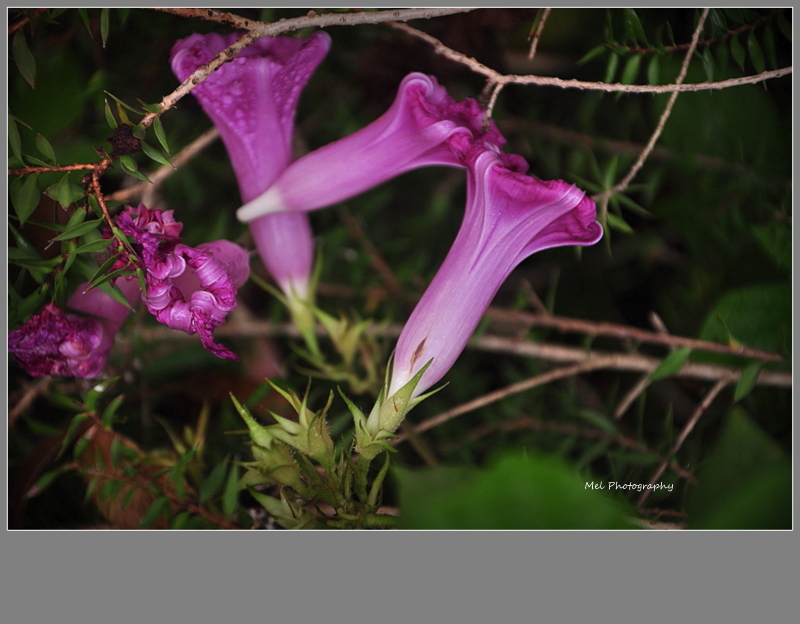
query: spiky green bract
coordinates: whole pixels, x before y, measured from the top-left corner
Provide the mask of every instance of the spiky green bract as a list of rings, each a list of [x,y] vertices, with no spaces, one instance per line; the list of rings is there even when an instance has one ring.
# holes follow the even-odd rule
[[[369,461],[373,459],[384,450],[395,451],[389,441],[395,437],[394,433],[398,428],[409,411],[423,400],[438,391],[437,389],[420,396],[414,397],[414,392],[420,380],[433,361],[429,360],[417,373],[411,380],[392,395],[384,399],[387,392],[390,377],[387,373],[387,380],[377,399],[375,404],[368,417],[357,407],[340,391],[341,395],[347,404],[353,417],[356,431],[356,449],[360,456]]]
[[[291,487],[303,495],[306,489],[301,478],[301,470],[290,449],[286,444],[277,439],[270,429],[275,425],[265,426],[258,423],[247,408],[243,405],[231,394],[231,398],[237,410],[247,425],[253,443],[251,449],[255,461],[241,464],[248,470],[240,479],[240,486],[245,487],[268,483],[272,483],[287,487]]]
[[[302,399],[295,393],[291,391],[287,391],[268,381],[274,390],[281,394],[293,408],[299,417],[297,423],[271,412],[278,424],[273,426],[272,435],[304,454],[327,466],[332,465],[334,454],[334,445],[328,431],[326,416],[333,399],[333,392],[330,392],[326,405],[318,413],[311,410],[307,407],[308,395],[307,390]]]
[[[314,516],[299,503],[295,501],[289,501],[281,490],[280,500],[259,492],[252,488],[248,488],[249,492],[264,509],[276,520],[278,524],[287,529],[309,529],[320,528]]]

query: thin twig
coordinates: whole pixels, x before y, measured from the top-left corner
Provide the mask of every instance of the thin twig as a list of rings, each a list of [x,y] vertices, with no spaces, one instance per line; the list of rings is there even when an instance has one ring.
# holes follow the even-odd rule
[[[47,376],[25,385],[24,392],[12,409],[9,410],[8,419],[8,427],[11,428],[15,422],[31,405],[37,397],[47,392],[52,380],[52,376]]]
[[[754,29],[772,19],[784,9],[782,8],[771,9],[769,14],[749,24],[727,31],[720,37],[709,38],[698,42],[697,46],[708,46],[718,42]],[[630,46],[617,43],[608,43],[607,45],[620,50],[638,54],[659,54],[665,52],[674,52],[687,49],[690,44],[685,43],[668,46],[659,49]]]
[[[494,83],[547,86],[609,92],[644,93],[665,93],[716,90],[760,82],[770,79],[778,78],[792,73],[792,66],[764,72],[754,75],[714,82],[659,85],[642,85],[596,82],[532,75],[502,74],[472,58],[446,46],[434,37],[404,24],[390,23],[391,26],[423,40],[432,45],[435,51],[443,56],[466,66],[475,72],[485,76]]]
[[[646,373],[641,376],[637,382],[628,392],[619,403],[613,414],[614,420],[619,420],[627,411],[630,406],[636,399],[650,384],[650,373]]]
[[[602,369],[630,372],[650,373],[661,364],[662,359],[641,355],[637,353],[617,353],[593,350],[589,351],[579,348],[521,340],[489,335],[476,336],[468,343],[468,347],[482,351],[515,355],[564,364],[593,362],[589,369]],[[245,324],[237,323],[227,323],[215,331],[215,336],[222,338],[245,338],[266,336],[299,338],[300,334],[292,323],[276,324],[269,321],[254,320]],[[673,376],[713,381],[734,376],[738,379],[744,369],[716,365],[688,362]],[[144,341],[165,340],[196,340],[196,337],[164,326],[143,327],[139,335]],[[785,372],[762,370],[756,380],[759,385],[788,388],[792,387],[792,374]],[[399,325],[371,326],[364,333],[371,336],[391,338],[398,337],[403,327]],[[320,327],[318,335],[325,335]]]
[[[548,7],[543,9],[543,13],[540,21],[536,31],[533,37],[530,50],[528,54],[528,59],[532,60],[536,52],[537,47],[546,21],[552,9]]]
[[[571,377],[581,373],[602,368],[611,363],[611,358],[599,358],[595,360],[585,361],[571,366],[567,366],[511,385],[455,407],[425,421],[413,428],[416,433],[421,433],[459,416],[489,405],[513,395],[556,380]],[[401,434],[391,442],[394,444],[398,444],[407,438]]]
[[[151,182],[141,182],[131,187],[114,192],[105,198],[110,201],[129,201],[134,198],[142,196],[147,193],[153,193],[169,177],[219,137],[218,128],[212,127],[186,146],[176,155],[172,159],[172,166],[163,165],[147,176]]]
[[[153,8],[154,10],[215,21],[220,21],[246,31],[234,44],[219,53],[210,61],[199,68],[182,82],[177,89],[162,99],[159,113],[148,113],[140,123],[145,127],[151,125],[156,117],[173,107],[183,97],[204,80],[219,67],[235,58],[240,51],[262,37],[274,36],[304,28],[366,24],[375,24],[390,21],[404,21],[416,19],[428,19],[441,16],[472,11],[475,8],[422,8],[341,14],[333,13],[317,15],[313,10],[303,17],[288,19],[282,19],[274,23],[268,23],[245,19],[233,14],[204,9]]]
[[[496,423],[487,423],[473,430],[466,436],[469,441],[475,441],[495,431],[510,432],[524,430],[555,432],[562,433],[569,436],[603,440],[616,443],[620,446],[640,453],[649,455],[661,461],[665,460],[660,454],[635,440],[622,434],[613,434],[602,431],[580,427],[570,423],[554,422],[543,421],[526,415],[521,415],[513,420]],[[694,482],[694,475],[674,462],[669,462],[669,469],[690,482]],[[456,447],[456,442],[443,446],[443,451],[451,450]]]
[[[403,298],[403,288],[389,265],[375,246],[369,239],[360,223],[353,216],[349,210],[345,207],[341,207],[338,212],[340,220],[342,221],[350,233],[358,242],[362,249],[369,259],[370,263],[381,278],[389,294],[395,298]]]
[[[672,456],[676,454],[701,417],[719,394],[727,385],[737,380],[732,376],[725,379],[721,379],[711,388],[690,418],[679,435],[672,449]],[[664,460],[654,475],[648,483],[648,485],[653,485],[664,473],[670,460]],[[646,488],[637,501],[637,507],[642,506],[649,496],[652,490],[651,488]]]
[[[487,319],[517,323],[529,327],[543,326],[552,328],[562,332],[573,332],[592,337],[601,336],[652,344],[661,344],[673,347],[688,347],[692,349],[738,356],[772,362],[784,361],[780,354],[744,346],[734,346],[702,340],[650,331],[634,327],[605,322],[594,322],[548,314],[530,313],[506,310],[501,308],[491,307],[487,312]]]
[[[672,93],[654,131],[645,147],[623,179],[613,187],[604,193],[610,197],[625,190],[637,174],[652,151],[663,130],[678,96],[678,91]],[[704,8],[692,37],[691,43],[684,58],[679,74],[674,84],[679,87],[683,82],[687,73],[690,62],[693,55],[710,9]]]

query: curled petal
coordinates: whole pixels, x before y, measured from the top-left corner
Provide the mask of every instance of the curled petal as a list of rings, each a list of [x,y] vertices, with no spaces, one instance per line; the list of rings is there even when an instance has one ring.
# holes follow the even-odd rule
[[[235,353],[214,341],[213,330],[224,323],[228,313],[237,307],[236,296],[237,287],[244,283],[249,273],[247,266],[247,254],[244,249],[228,241],[215,241],[194,249],[182,244],[176,245],[171,253],[182,262],[172,262],[173,266],[181,265],[188,270],[157,278],[158,271],[146,271],[147,293],[143,301],[148,309],[160,322],[189,334],[198,334],[204,347],[218,357],[229,359],[238,359]]]

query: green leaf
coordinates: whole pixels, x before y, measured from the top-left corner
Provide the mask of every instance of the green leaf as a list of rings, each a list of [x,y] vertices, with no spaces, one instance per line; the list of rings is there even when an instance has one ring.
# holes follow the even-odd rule
[[[102,44],[105,49],[109,31],[109,8],[102,8],[100,15],[100,27]]]
[[[753,362],[744,369],[737,384],[734,397],[734,401],[737,402],[746,397],[753,389],[756,386],[758,377],[760,372],[763,367],[763,362]]]
[[[582,57],[577,63],[580,66],[585,64],[592,59],[601,54],[605,51],[606,47],[602,44],[593,48]]]
[[[131,131],[134,137],[141,140],[145,138],[146,134],[146,129],[142,124],[137,124],[132,126]]]
[[[609,57],[604,80],[605,83],[611,83],[613,80],[616,73],[619,62],[619,56],[616,52],[609,55]]]
[[[688,359],[691,352],[691,347],[681,347],[670,353],[650,375],[650,380],[653,381],[671,376],[675,374],[681,370]]]
[[[158,518],[163,515],[166,519],[168,516],[170,500],[166,495],[161,495],[155,500],[142,517],[139,528],[144,529],[148,528],[155,523]]]
[[[72,252],[73,254],[90,253],[97,253],[106,250],[113,240],[114,239],[98,239],[91,241],[79,246]]]
[[[21,146],[21,140],[16,121],[10,114],[8,117],[8,134],[9,142],[13,154],[22,164],[23,160]]]
[[[732,408],[717,440],[706,454],[696,473],[696,486],[690,490],[687,499],[687,510],[690,528],[721,529],[764,529],[791,528],[791,461],[777,444],[737,405]]]
[[[157,162],[165,166],[174,167],[164,155],[156,148],[152,146],[142,139],[140,142],[142,150],[148,157]]]
[[[124,395],[119,395],[109,402],[103,412],[101,419],[105,427],[110,428],[113,424],[116,417],[116,412],[117,410],[124,400]]]
[[[222,502],[223,512],[227,518],[232,518],[238,506],[238,502],[239,488],[238,484],[239,478],[239,472],[238,465],[234,463],[230,465],[230,470],[224,492]]]
[[[36,68],[35,60],[28,46],[27,41],[22,30],[17,31],[12,40],[11,49],[12,55],[16,65],[22,75],[32,88],[35,88]]]
[[[772,25],[771,23],[766,26],[764,33],[763,43],[765,50],[771,69],[776,69],[778,68],[774,34],[772,29]]]
[[[590,487],[576,469],[555,457],[529,453],[524,456],[518,453],[508,453],[480,471],[470,467],[437,467],[415,470],[396,468],[392,471],[398,483],[400,514],[399,528],[431,530],[523,530],[618,529],[633,528],[626,520],[626,509],[604,493]]]
[[[608,226],[627,234],[633,234],[634,232],[630,225],[625,222],[622,218],[610,212],[609,211],[606,215]]]
[[[654,54],[649,62],[647,71],[648,79],[649,84],[654,85],[659,84],[660,68],[660,57],[656,54]]]
[[[710,47],[706,47],[701,57],[702,58],[703,66],[706,76],[708,82],[713,82],[714,78],[714,60],[711,52]]]
[[[792,307],[790,283],[756,285],[728,292],[709,314],[699,335],[699,339],[728,342],[728,330],[737,343],[778,352],[789,351],[791,343]]]
[[[630,8],[625,8],[623,11],[623,22],[626,35],[636,42],[647,46],[647,40],[642,25],[635,10]]]
[[[635,80],[638,74],[642,57],[640,54],[636,54],[628,59],[625,65],[620,82],[623,84],[632,84]]]
[[[69,179],[69,174],[65,174],[56,186],[56,198],[60,205],[65,208],[78,201],[84,197],[84,190],[79,186],[71,183]],[[86,213],[82,209],[81,212]]]
[[[146,112],[158,115],[162,112],[162,108],[160,104],[148,104],[141,100],[139,100],[143,110],[147,111]]]
[[[79,14],[81,17],[91,38],[92,34],[89,17],[86,8],[81,7],[77,9]]]
[[[144,182],[151,182],[149,178],[138,170],[138,166],[132,156],[128,155],[122,155],[119,160],[121,166],[124,172]]]
[[[83,223],[52,238],[51,241],[65,240],[77,238],[100,227],[104,222],[101,218]]]
[[[748,37],[748,50],[752,61],[757,73],[762,73],[766,70],[764,56],[762,49],[755,35],[754,31],[751,31]]]
[[[734,60],[743,72],[744,69],[745,51],[743,47],[736,36],[731,37],[730,44],[730,48],[731,54]]]
[[[45,137],[39,133],[37,133],[36,138],[36,144],[37,148],[45,157],[51,164],[56,164],[56,158],[55,153],[52,147]]]
[[[106,120],[109,126],[113,131],[118,125],[110,106],[107,98],[104,98],[104,112]]]
[[[160,117],[156,117],[153,122],[154,131],[159,142],[166,152],[169,154],[170,151],[163,125]]]
[[[227,459],[219,463],[211,472],[201,485],[198,493],[199,501],[202,505],[209,500],[219,491],[223,484],[227,471],[228,463]]]
[[[41,194],[37,182],[39,174],[29,174],[22,184],[14,204],[15,210],[21,224],[24,224],[39,204]]]

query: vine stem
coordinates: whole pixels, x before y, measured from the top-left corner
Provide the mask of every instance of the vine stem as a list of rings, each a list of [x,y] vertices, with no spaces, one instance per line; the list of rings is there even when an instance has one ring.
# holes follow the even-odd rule
[[[599,368],[628,372],[650,373],[661,364],[662,359],[634,353],[617,353],[577,348],[489,335],[473,337],[467,347],[483,351],[530,357],[554,363],[581,363],[594,362],[589,369]],[[277,325],[269,321],[254,320],[246,323],[228,323],[217,329],[215,335],[221,337],[272,337],[277,336],[299,338],[300,332],[290,323]],[[688,362],[673,376],[710,381],[742,375],[742,369],[718,365]],[[165,340],[192,340],[193,336],[165,327],[148,327],[141,330],[140,336],[144,341]],[[792,384],[792,374],[780,371],[762,370],[757,379],[757,384],[778,387],[790,388]],[[372,336],[398,337],[403,327],[399,325],[368,328],[365,333]],[[317,334],[325,335],[320,328]]]
[[[675,455],[682,445],[699,420],[722,390],[729,384],[736,380],[734,377],[721,379],[711,388],[690,418],[679,435],[672,449],[672,455]],[[653,485],[664,473],[668,465],[669,460],[664,460],[648,483],[648,485]],[[652,488],[645,488],[637,501],[637,507],[642,506],[652,492]]]
[[[311,27],[344,26],[362,24],[375,24],[391,21],[405,21],[415,19],[425,19],[472,11],[476,8],[419,8],[342,14],[338,13],[321,14],[311,11],[304,17],[285,19],[272,23],[267,23],[243,18],[234,14],[205,9],[159,8],[152,9],[187,17],[192,17],[224,23],[247,31],[234,44],[219,53],[210,61],[199,68],[192,74],[174,91],[161,100],[159,113],[148,113],[140,122],[145,128],[152,124],[156,117],[174,106],[183,97],[204,80],[220,66],[236,57],[240,51],[260,38]]]
[[[624,178],[612,188],[602,192],[605,207],[607,208],[607,199],[616,194],[625,190],[638,173],[655,146],[671,113],[679,92],[675,91],[671,95],[659,120],[657,125],[648,142]],[[697,47],[698,42],[711,8],[704,8],[692,37],[691,43],[686,53],[678,76],[675,82],[675,86],[680,86],[684,81],[692,57]]]
[[[544,28],[545,23],[552,9],[548,7],[543,9],[543,13],[540,21],[536,31],[533,37],[530,49],[528,55],[528,59],[532,60],[536,52],[539,41]]]
[[[687,92],[724,89],[741,85],[758,83],[770,79],[778,78],[792,73],[792,66],[772,70],[749,76],[713,82],[660,85],[641,85],[597,82],[532,75],[503,74],[481,63],[473,58],[449,48],[434,37],[405,24],[389,23],[392,27],[425,41],[432,45],[437,53],[449,59],[464,65],[476,73],[486,76],[493,83],[547,86],[609,92],[642,93],[662,93]]]

